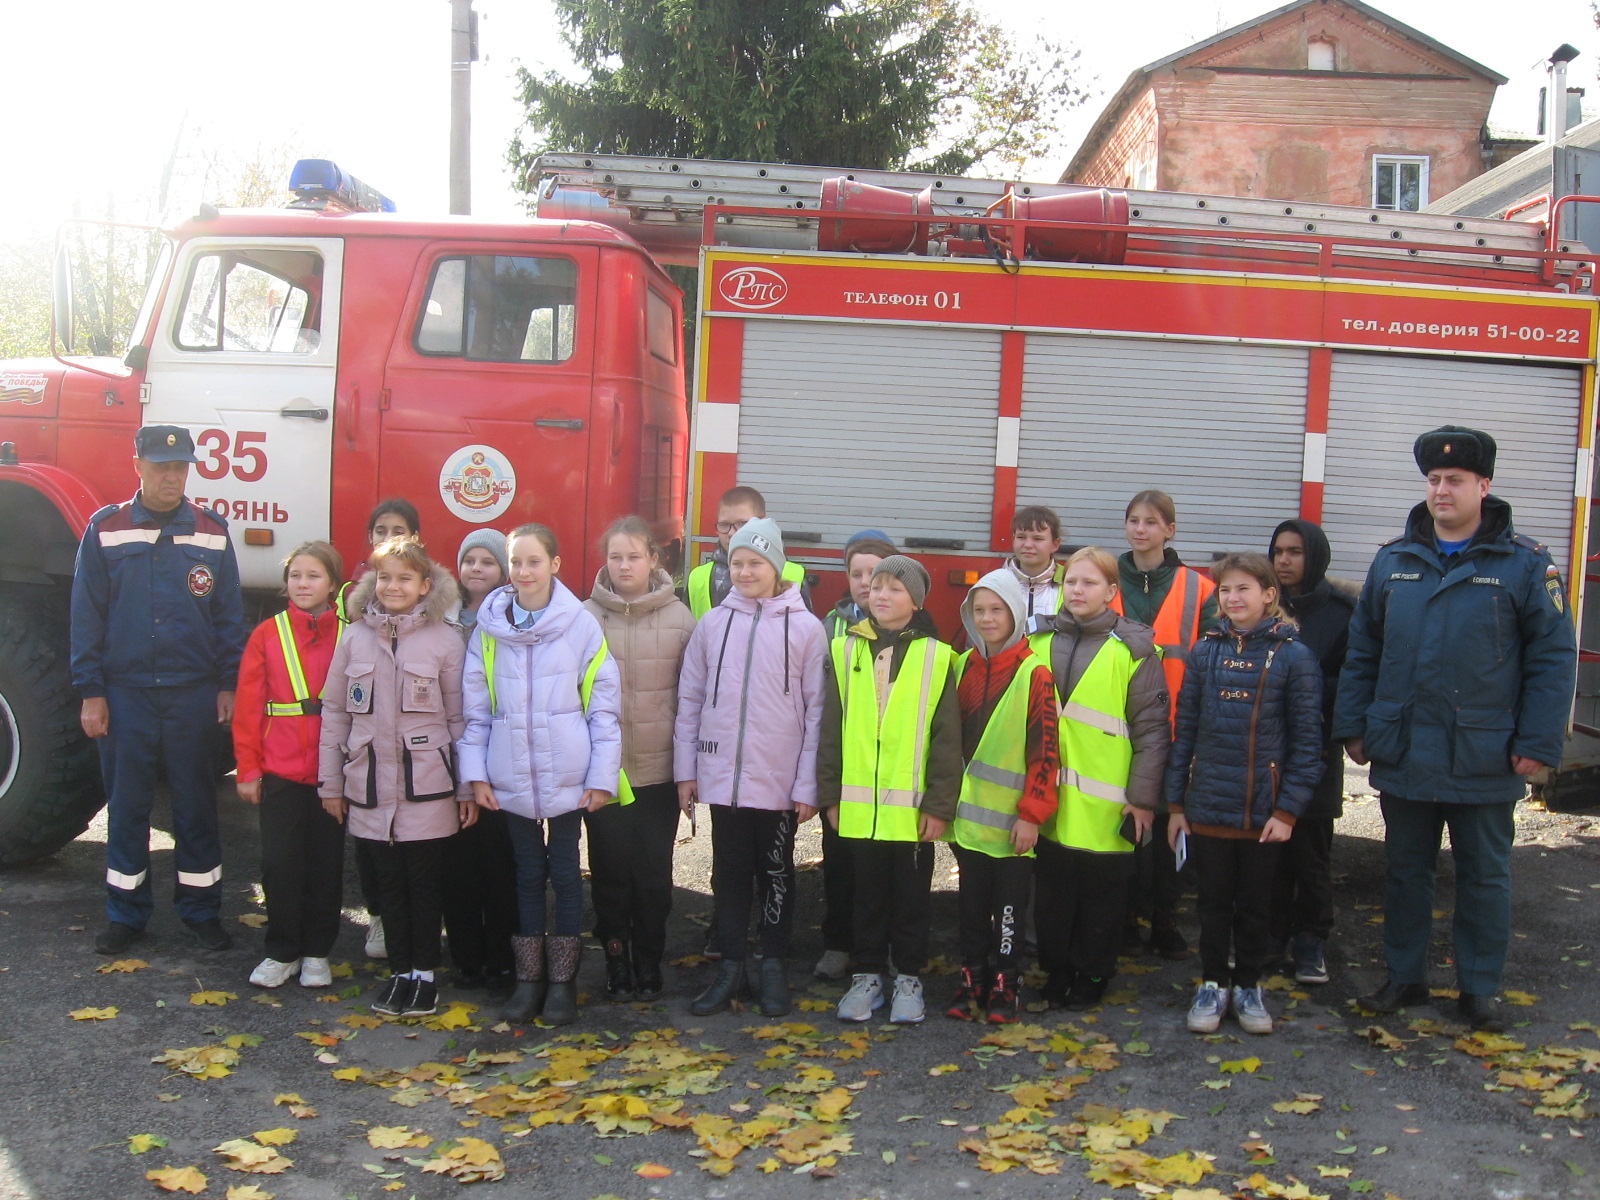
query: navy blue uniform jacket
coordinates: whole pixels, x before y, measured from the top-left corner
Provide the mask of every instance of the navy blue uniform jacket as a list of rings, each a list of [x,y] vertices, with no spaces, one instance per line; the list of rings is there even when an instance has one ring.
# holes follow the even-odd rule
[[[103,508],[92,517],[78,550],[72,593],[71,618],[71,666],[74,686],[83,699],[105,697],[107,687],[177,687],[209,684],[230,692],[236,688],[238,668],[246,638],[237,563],[224,518],[184,501],[165,526],[158,525],[137,497],[127,503]]]
[[[1350,625],[1348,650],[1339,685],[1332,732],[1337,739],[1364,738],[1374,788],[1404,799],[1456,803],[1512,803],[1524,794],[1525,780],[1513,772],[1511,757],[1518,754],[1552,766],[1560,764],[1576,676],[1576,641],[1563,581],[1544,546],[1513,531],[1510,504],[1492,495],[1485,499],[1482,525],[1469,546],[1447,559],[1438,550],[1431,516],[1423,503],[1412,509],[1405,534],[1378,550]]]

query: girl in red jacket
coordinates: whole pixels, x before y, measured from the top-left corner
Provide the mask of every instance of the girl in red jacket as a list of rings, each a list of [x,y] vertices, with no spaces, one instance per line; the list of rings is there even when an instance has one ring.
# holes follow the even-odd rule
[[[321,693],[342,628],[332,602],[344,572],[338,550],[323,540],[299,545],[284,562],[284,588],[290,602],[286,611],[258,626],[249,638],[240,667],[233,729],[239,796],[259,808],[263,879],[268,917],[265,946],[268,955],[251,974],[250,983],[267,988],[282,986],[298,971],[302,987],[328,987],[332,981],[328,958],[340,927],[344,841],[342,825],[324,809],[318,794]]]

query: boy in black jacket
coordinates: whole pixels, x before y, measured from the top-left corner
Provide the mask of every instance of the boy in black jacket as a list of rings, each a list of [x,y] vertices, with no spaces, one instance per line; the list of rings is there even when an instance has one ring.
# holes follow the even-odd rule
[[[1280,860],[1273,907],[1273,932],[1276,942],[1287,944],[1297,982],[1319,984],[1328,982],[1324,946],[1334,924],[1331,855],[1335,819],[1343,814],[1343,744],[1329,737],[1324,748],[1324,773]],[[1295,519],[1281,522],[1275,529],[1268,554],[1281,587],[1281,604],[1299,625],[1298,638],[1317,654],[1323,677],[1322,711],[1324,734],[1330,730],[1337,683],[1348,645],[1348,628],[1359,592],[1359,586],[1326,578],[1332,551],[1323,529],[1312,522]]]

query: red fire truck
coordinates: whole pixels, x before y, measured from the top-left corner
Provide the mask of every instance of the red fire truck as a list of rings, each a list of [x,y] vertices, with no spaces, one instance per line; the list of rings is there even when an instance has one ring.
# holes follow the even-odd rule
[[[228,514],[246,585],[269,595],[291,544],[329,533],[349,559],[363,552],[365,513],[380,495],[401,494],[419,504],[425,538],[445,557],[471,528],[545,520],[562,539],[568,582],[584,590],[598,566],[595,537],[617,514],[640,511],[690,567],[713,546],[716,497],[736,481],[759,487],[811,577],[819,609],[841,595],[843,539],[862,527],[880,527],[927,564],[936,581],[930,608],[947,631],[967,584],[1004,555],[1016,506],[1044,502],[1063,514],[1070,543],[1120,547],[1122,505],[1138,489],[1163,487],[1179,504],[1179,553],[1200,567],[1223,549],[1264,549],[1274,524],[1291,514],[1322,522],[1335,546],[1334,572],[1356,578],[1420,494],[1409,445],[1417,432],[1449,420],[1491,429],[1502,445],[1496,489],[1514,503],[1518,528],[1548,543],[1582,612],[1592,475],[1597,319],[1593,257],[1538,225],[1276,202],[769,165],[550,155],[538,164],[539,220],[503,225],[399,216],[328,163],[297,170],[296,208],[202,213],[170,231],[124,362],[72,355],[0,366],[0,863],[45,855],[82,830],[102,799],[67,678],[64,610],[75,542],[95,508],[131,493],[130,438],[141,422],[193,427],[200,453],[190,497]],[[1577,786],[1600,760],[1593,668],[1585,663],[1565,782]],[[694,362],[684,363],[680,296],[661,264],[699,267]]]

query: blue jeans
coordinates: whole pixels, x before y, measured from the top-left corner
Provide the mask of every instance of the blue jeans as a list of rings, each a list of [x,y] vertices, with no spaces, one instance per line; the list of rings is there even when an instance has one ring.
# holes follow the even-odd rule
[[[519,932],[522,936],[580,936],[583,907],[583,893],[579,859],[579,843],[582,819],[578,810],[545,821],[505,813],[515,861]],[[554,929],[547,929],[546,896],[547,885],[555,891]]]
[[[1389,979],[1401,984],[1425,984],[1428,980],[1428,957],[1439,852],[1443,830],[1448,826],[1456,872],[1456,895],[1452,931],[1459,990],[1475,995],[1491,996],[1499,989],[1510,939],[1511,913],[1510,853],[1514,837],[1514,802],[1475,804],[1416,801],[1385,794],[1379,797],[1386,824],[1387,889],[1385,909],[1384,942]]]

